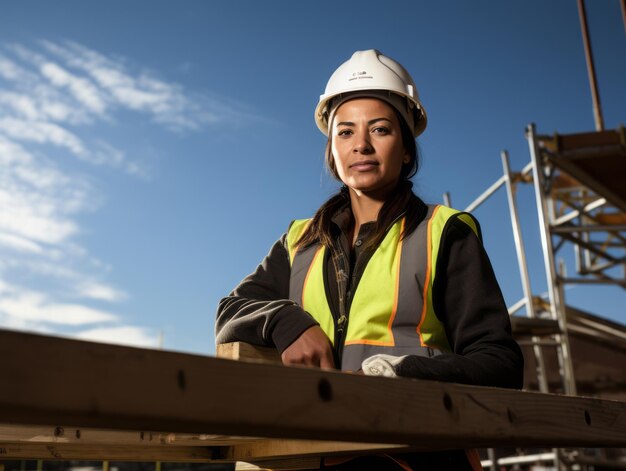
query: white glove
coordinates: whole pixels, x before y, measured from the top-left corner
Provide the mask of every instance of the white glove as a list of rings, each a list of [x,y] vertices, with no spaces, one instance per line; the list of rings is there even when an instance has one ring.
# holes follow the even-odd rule
[[[402,356],[398,357],[385,354],[378,354],[368,358],[362,362],[362,370],[365,375],[371,376],[398,377],[395,371],[395,367],[407,356]]]

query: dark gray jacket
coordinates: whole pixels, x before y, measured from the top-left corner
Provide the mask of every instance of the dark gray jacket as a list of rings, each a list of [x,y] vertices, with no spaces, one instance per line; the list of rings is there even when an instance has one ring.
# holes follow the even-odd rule
[[[431,358],[409,356],[396,367],[396,373],[400,376],[479,385],[518,388],[522,387],[523,358],[519,347],[512,337],[508,313],[491,265],[480,239],[465,223],[453,217],[444,229],[440,254],[436,270],[438,275],[433,288],[433,303],[438,317],[444,326],[452,351]],[[239,341],[266,346],[274,346],[281,352],[297,339],[302,332],[317,323],[311,316],[289,298],[290,265],[285,234],[275,244],[255,272],[244,279],[229,295],[220,301],[216,321],[216,343]],[[337,245],[350,254],[350,278],[358,280],[358,273],[366,266],[368,255],[357,246],[352,250],[346,236],[347,220],[339,214],[334,220]],[[332,263],[327,263],[325,281],[330,304],[338,302],[337,278]],[[366,240],[372,229],[367,223],[361,227],[358,239]],[[416,196],[416,204],[425,205]]]

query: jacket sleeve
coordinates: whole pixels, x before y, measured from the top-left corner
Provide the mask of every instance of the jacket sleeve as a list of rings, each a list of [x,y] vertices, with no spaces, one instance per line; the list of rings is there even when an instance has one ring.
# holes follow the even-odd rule
[[[435,312],[445,328],[452,353],[444,353],[431,358],[411,356],[404,359],[396,368],[396,373],[401,376],[497,387],[521,388],[523,384],[523,358],[520,348],[512,337],[508,311],[491,265],[480,239],[466,224],[456,218],[452,218],[444,230],[441,249],[437,262],[437,275],[433,289],[433,300]]]
[[[219,302],[215,326],[217,344],[239,341],[264,346],[275,346],[281,353],[307,329],[318,323],[297,304],[289,299],[290,266],[285,234],[272,247],[269,253],[253,273],[249,275],[226,297]]]

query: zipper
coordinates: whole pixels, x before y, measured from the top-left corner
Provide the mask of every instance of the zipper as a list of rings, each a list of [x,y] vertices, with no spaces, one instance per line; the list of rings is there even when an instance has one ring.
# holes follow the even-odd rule
[[[347,326],[347,316],[343,315],[341,315],[341,316],[337,321],[337,332],[341,334],[344,332],[344,327]]]
[[[369,262],[373,252],[365,258],[361,255],[360,263],[356,263],[348,279],[346,280],[344,285],[345,293],[342,293],[342,288],[338,286],[340,300],[339,305],[339,317],[332,308],[335,329],[334,350],[336,366],[340,369],[349,319],[348,314],[352,304],[353,296],[360,281],[360,276],[356,276],[362,266],[366,266]],[[336,273],[340,270],[346,272],[346,268],[337,267],[334,255],[330,254]],[[388,230],[407,213],[404,211],[396,217],[389,226]],[[345,265],[347,257],[343,248],[340,244],[338,248]]]
[[[337,358],[341,361],[343,353],[344,346],[345,340],[345,334],[347,331],[348,317],[343,313],[336,322],[335,341],[336,352]]]
[[[347,288],[349,280],[347,276],[348,265],[346,255],[341,246],[331,249],[331,262],[333,265],[335,276],[342,272],[345,274],[346,279],[341,280],[337,285],[339,298],[338,309],[338,313],[334,306],[331,306],[331,311],[333,315],[334,327],[334,343],[333,348],[336,366],[339,369],[341,369],[341,362],[348,322],[348,318],[346,309],[347,303]],[[342,264],[346,266],[338,266]]]

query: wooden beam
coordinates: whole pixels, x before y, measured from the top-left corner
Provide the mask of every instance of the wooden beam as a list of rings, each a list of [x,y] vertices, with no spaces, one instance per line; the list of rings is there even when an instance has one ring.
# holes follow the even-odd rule
[[[88,428],[66,427],[60,425],[52,426],[42,426],[7,424],[0,424],[0,444],[9,442],[24,443],[69,444],[106,446],[113,445],[142,447],[167,445],[172,446],[219,446],[240,445],[265,440],[264,438],[226,436],[222,435],[165,433],[146,431],[107,430]]]
[[[305,440],[280,440],[275,439],[255,442],[236,444],[230,447],[224,448],[225,454],[221,457],[235,461],[251,461],[260,462],[297,456],[302,457],[329,455],[362,454],[364,452],[373,452],[378,453],[402,450],[404,453],[408,448],[402,445],[363,443],[336,442]]]
[[[265,463],[270,467],[277,467],[278,462],[288,468],[304,460],[308,462],[315,461],[319,462],[320,456],[355,454],[370,452],[378,453],[391,450],[406,449],[406,447],[381,444],[373,444],[293,440],[262,440],[257,443],[246,442],[228,447],[220,446],[154,445],[150,446],[101,444],[97,443],[25,442],[0,442],[0,460],[14,459],[71,460],[101,460],[105,458],[110,461],[150,461],[173,462],[248,462]]]
[[[307,467],[314,467],[319,461],[321,456],[356,455],[368,452],[376,454],[387,451],[410,450],[401,446],[366,444],[345,444],[341,442],[323,442],[288,440],[265,440],[256,446],[246,444],[229,447],[167,446],[136,446],[102,445],[54,443],[0,443],[0,460],[35,459],[50,461],[82,460],[137,461],[184,462],[253,462],[274,469],[298,469],[304,463],[308,463]]]
[[[237,437],[217,435],[202,435],[163,433],[140,431],[105,430],[56,426],[39,426],[0,424],[0,458],[9,459],[99,459],[112,457],[132,461],[169,461],[194,462],[220,459],[228,462],[253,459],[267,461],[278,462],[283,466],[287,463],[283,458],[302,458],[321,455],[355,454],[373,450],[378,451],[405,448],[399,445],[318,441],[304,440],[268,439],[249,437]],[[194,447],[203,448],[199,451],[192,448]]]
[[[132,430],[161,430],[172,433],[227,435],[402,444],[425,450],[491,446],[626,447],[626,403],[588,398],[562,396],[426,381],[370,377],[316,369],[247,363],[186,354],[108,345],[0,330],[0,371],[4,380],[0,392],[0,416],[5,423],[55,425]]]
[[[57,443],[1,443],[0,448],[0,460],[11,459],[25,459],[60,460],[64,461],[77,460],[90,460],[99,461],[105,459],[109,461],[151,461],[174,462],[204,462],[215,461],[220,453],[219,448],[205,447],[169,447],[165,446],[157,447],[152,446],[140,447],[134,447],[115,445],[92,445]]]
[[[281,356],[276,349],[272,348],[257,346],[242,342],[231,342],[233,343],[219,344],[216,347],[216,356],[220,358],[235,360],[240,360],[273,364],[282,364]]]

